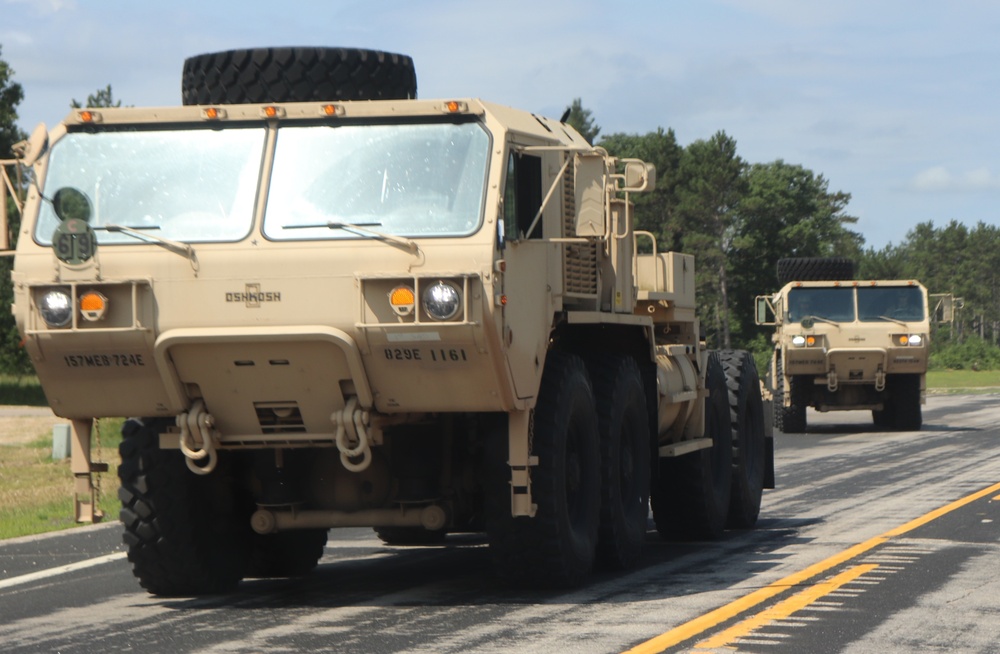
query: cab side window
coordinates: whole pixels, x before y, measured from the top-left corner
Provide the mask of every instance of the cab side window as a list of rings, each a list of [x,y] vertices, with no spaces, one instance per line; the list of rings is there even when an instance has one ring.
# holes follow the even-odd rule
[[[506,184],[504,194],[504,225],[507,238],[513,240],[524,238],[542,238],[542,225],[540,220],[531,234],[526,234],[541,206],[542,196],[541,161],[539,157],[512,152],[508,158]]]

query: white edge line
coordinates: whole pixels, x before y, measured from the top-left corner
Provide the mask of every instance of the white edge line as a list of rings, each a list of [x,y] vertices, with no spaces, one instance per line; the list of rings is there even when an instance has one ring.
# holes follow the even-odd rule
[[[54,576],[87,568],[126,558],[127,554],[123,551],[110,554],[66,565],[39,571],[11,578],[0,580],[0,589],[7,588]]]

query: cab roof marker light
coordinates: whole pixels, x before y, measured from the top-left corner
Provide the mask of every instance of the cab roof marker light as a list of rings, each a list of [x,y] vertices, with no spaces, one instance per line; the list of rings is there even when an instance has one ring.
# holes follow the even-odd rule
[[[444,102],[443,108],[446,113],[464,113],[468,112],[468,107],[467,103],[454,100]]]
[[[201,110],[201,117],[206,120],[225,120],[227,117],[227,113],[225,109],[214,107],[206,107]]]
[[[282,107],[272,105],[261,107],[261,117],[268,119],[284,118],[286,115],[286,110]]]
[[[321,106],[320,110],[320,114],[324,116],[331,117],[343,116],[345,114],[345,110],[342,106],[335,104],[326,104]]]
[[[78,120],[83,123],[99,123],[103,122],[103,115],[99,112],[88,110],[82,110],[77,113]]]

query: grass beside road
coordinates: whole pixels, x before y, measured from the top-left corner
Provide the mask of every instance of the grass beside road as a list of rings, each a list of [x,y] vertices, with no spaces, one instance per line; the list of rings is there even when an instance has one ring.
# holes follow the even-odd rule
[[[0,445],[0,539],[64,529],[75,526],[73,515],[73,480],[69,459],[53,461],[51,425],[43,433],[29,434],[17,444]],[[105,520],[116,520],[118,509],[117,448],[120,441],[121,419],[103,419],[99,421],[100,450],[98,454],[96,435],[93,459],[109,463],[109,473],[93,476],[101,491],[97,507],[105,513]],[[960,370],[934,370],[927,373],[927,385],[930,393],[1000,393],[1000,370],[984,371]],[[36,380],[32,378],[13,379],[0,376],[0,404],[13,405],[46,406],[46,400]]]
[[[927,387],[929,392],[938,393],[1000,393],[1000,370],[987,370],[983,371],[965,370],[932,370],[927,372]]]
[[[69,459],[54,460],[52,456],[53,441],[50,424],[46,432],[32,436],[25,442],[0,445],[0,539],[29,535],[75,527],[73,500],[74,482]],[[120,441],[121,419],[101,419],[93,437],[92,457],[109,464],[109,472],[93,476],[100,490],[97,508],[103,511],[106,519],[117,520],[118,508],[117,448]]]

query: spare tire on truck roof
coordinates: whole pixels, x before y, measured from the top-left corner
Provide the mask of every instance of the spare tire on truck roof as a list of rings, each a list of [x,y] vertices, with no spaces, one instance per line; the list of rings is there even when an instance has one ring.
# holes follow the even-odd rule
[[[851,259],[844,257],[801,257],[778,259],[776,270],[778,281],[781,286],[794,281],[843,281],[854,280],[854,263]]]
[[[316,47],[238,49],[197,55],[185,59],[182,80],[182,104],[187,105],[216,104],[244,104],[286,102],[412,99],[416,97],[416,77],[412,58],[405,55],[365,49]]]

